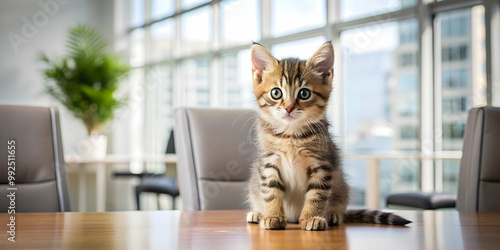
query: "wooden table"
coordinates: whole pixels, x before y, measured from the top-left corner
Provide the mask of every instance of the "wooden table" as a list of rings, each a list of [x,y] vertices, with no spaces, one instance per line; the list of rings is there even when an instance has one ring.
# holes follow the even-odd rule
[[[323,231],[310,232],[299,229],[296,224],[289,225],[286,230],[273,231],[260,229],[258,225],[245,223],[245,211],[215,211],[193,212],[167,211],[132,211],[128,212],[82,213],[37,213],[16,215],[16,243],[7,241],[6,228],[9,214],[0,214],[0,249],[213,249],[218,250],[229,249],[385,249],[500,249],[500,212],[490,213],[459,213],[455,211],[422,212],[402,211],[397,213],[415,221],[407,227],[388,226],[365,224],[346,224]]]

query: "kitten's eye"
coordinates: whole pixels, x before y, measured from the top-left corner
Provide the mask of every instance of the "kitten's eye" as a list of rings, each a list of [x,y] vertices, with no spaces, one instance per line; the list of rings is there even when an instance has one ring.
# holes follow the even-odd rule
[[[298,97],[299,99],[306,100],[310,98],[311,96],[311,91],[308,89],[301,89],[299,92]]]
[[[275,88],[271,90],[271,97],[276,100],[280,99],[282,97],[282,93],[280,89],[279,88]]]

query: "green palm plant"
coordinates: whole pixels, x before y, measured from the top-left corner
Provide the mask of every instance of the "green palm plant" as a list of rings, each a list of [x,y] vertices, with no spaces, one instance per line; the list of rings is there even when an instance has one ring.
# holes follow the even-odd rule
[[[41,60],[46,63],[48,67],[42,71],[44,76],[47,80],[45,91],[67,108],[77,118],[83,121],[87,129],[89,135],[93,134],[100,133],[103,125],[112,120],[116,109],[125,104],[125,98],[116,98],[116,92],[119,86],[119,82],[130,72],[130,66],[121,62],[116,55],[107,52],[107,42],[99,34],[96,30],[84,25],[79,25],[70,28],[68,38],[66,43],[67,55],[57,59],[50,59],[44,54],[41,55]]]

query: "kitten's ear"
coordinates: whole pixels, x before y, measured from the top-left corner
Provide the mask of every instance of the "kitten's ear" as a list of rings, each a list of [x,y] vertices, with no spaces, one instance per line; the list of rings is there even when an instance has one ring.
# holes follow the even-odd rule
[[[262,80],[262,76],[264,71],[268,70],[276,66],[277,64],[277,59],[272,56],[263,46],[257,43],[254,43],[251,49],[252,72],[253,78],[255,80],[259,82],[259,84]]]
[[[310,59],[306,62],[306,66],[319,73],[325,80],[329,80],[330,82],[333,75],[334,55],[334,50],[331,42],[327,42],[320,47]]]

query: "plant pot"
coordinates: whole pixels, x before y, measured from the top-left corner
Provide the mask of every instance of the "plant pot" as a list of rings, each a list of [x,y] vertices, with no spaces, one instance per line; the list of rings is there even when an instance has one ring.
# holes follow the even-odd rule
[[[106,157],[107,151],[107,137],[104,135],[90,135],[90,136],[83,140],[79,145],[78,149],[78,153],[83,157],[95,159],[103,159]]]

